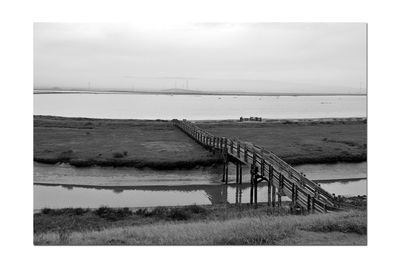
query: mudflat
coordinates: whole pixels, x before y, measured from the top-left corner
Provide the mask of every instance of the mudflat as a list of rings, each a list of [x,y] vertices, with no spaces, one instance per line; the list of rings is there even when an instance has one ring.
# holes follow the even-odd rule
[[[34,160],[43,163],[58,163],[63,162],[80,167],[96,165],[103,166],[128,166],[140,168],[147,167],[155,169],[189,169],[198,166],[209,166],[223,162],[221,157],[206,150],[174,126],[170,121],[160,120],[124,120],[56,117],[48,116],[34,116]],[[283,120],[255,122],[221,121],[195,122],[198,126],[214,134],[232,138],[236,137],[242,140],[255,143],[276,154],[289,163],[293,164],[312,163],[357,162],[366,161],[367,139],[367,124],[366,119],[337,119],[325,120]]]

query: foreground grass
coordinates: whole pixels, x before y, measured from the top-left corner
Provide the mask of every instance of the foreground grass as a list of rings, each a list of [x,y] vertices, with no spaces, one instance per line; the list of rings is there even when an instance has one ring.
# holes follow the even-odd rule
[[[265,215],[273,216],[290,214],[287,208],[269,208],[264,205],[259,209],[255,209],[249,205],[242,205],[238,206],[231,204],[222,204],[220,205],[209,205],[203,206],[195,205],[176,207],[166,207],[144,208],[133,210],[126,208],[115,208],[101,207],[94,210],[78,208],[51,209],[45,208],[39,213],[34,214],[34,230],[35,234],[51,232],[68,232],[79,231],[77,232],[87,231],[102,230],[108,228],[122,227],[135,225],[135,226],[177,221],[185,221],[192,222],[196,221],[215,220],[223,221],[224,220]]]
[[[239,212],[240,216],[233,215],[223,218],[211,217],[199,219],[181,219],[159,220],[155,223],[149,224],[130,225],[107,228],[96,231],[85,230],[79,231],[47,231],[35,233],[33,242],[37,245],[119,245],[123,244],[130,245],[302,245],[310,245],[314,244],[325,245],[366,245],[367,228],[366,211],[353,210],[345,212],[325,214],[314,214],[305,216],[299,215],[283,215],[269,214],[261,208],[253,212],[247,209],[247,213]],[[197,210],[197,214],[208,213],[207,209],[203,210]],[[198,208],[192,208],[192,212]]]

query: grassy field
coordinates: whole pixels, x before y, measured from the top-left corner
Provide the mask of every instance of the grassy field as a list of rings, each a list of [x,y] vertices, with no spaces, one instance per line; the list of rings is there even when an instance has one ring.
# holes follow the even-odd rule
[[[290,164],[319,163],[352,162],[359,162],[366,161],[367,157],[367,123],[365,119],[359,120],[353,120],[338,119],[327,121],[313,121],[307,120],[298,122],[294,121],[264,122],[260,123],[248,122],[217,122],[197,123],[198,126],[214,134],[231,138],[236,137],[244,141],[248,141],[261,146],[274,153]]]
[[[173,126],[167,121],[123,120],[108,120],[77,118],[69,118],[42,116],[34,116],[34,161],[48,163],[67,162],[75,166],[89,166],[93,165],[108,166],[132,166],[140,168],[147,167],[158,169],[191,168],[198,166],[208,166],[220,163],[222,158],[207,151]],[[299,122],[289,121],[252,123],[227,121],[198,123],[199,126],[217,135],[229,137],[238,137],[243,140],[253,142],[273,152],[291,164],[312,163],[357,162],[366,160],[367,127],[366,120],[341,120],[335,121],[307,121]]]
[[[367,239],[367,215],[365,210],[353,210],[342,212],[326,214],[290,215],[285,207],[273,210],[262,205],[256,210],[246,205],[238,206],[230,205],[208,206],[193,206],[169,208],[161,207],[151,209],[139,209],[135,211],[128,209],[112,209],[103,207],[96,210],[74,209],[67,209],[57,210],[45,209],[40,213],[34,215],[34,244],[39,245],[174,245],[366,245]]]
[[[191,168],[198,166],[207,166],[221,162],[219,157],[207,151],[198,144],[194,142],[186,135],[168,122],[164,121],[120,120],[105,120],[78,118],[70,118],[39,116],[34,116],[34,160],[38,162],[47,163],[67,162],[75,166],[89,166],[93,165],[106,166],[132,166],[140,168],[147,167],[158,169]]]

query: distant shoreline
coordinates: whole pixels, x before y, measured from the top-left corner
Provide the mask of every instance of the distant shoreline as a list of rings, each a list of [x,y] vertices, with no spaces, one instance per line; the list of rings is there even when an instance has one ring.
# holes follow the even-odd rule
[[[193,91],[187,92],[155,91],[142,91],[106,90],[92,90],[54,90],[38,89],[34,89],[34,94],[125,94],[148,95],[168,95],[172,96],[177,95],[186,95],[207,96],[211,95],[216,96],[295,96],[293,97],[300,96],[367,96],[367,94],[358,94],[334,93],[277,93],[268,93],[248,92],[250,93],[242,92],[207,92]]]

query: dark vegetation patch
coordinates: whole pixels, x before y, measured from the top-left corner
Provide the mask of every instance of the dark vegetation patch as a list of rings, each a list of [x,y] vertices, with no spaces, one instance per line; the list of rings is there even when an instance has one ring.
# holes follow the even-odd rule
[[[171,208],[163,207],[157,207],[153,209],[150,210],[146,208],[139,209],[134,213],[137,215],[147,217],[156,217],[160,219],[162,219],[169,220],[167,219],[176,220],[186,220],[190,219],[194,216],[200,214],[206,215],[208,213],[207,209],[201,206],[195,205],[189,205],[191,206],[175,207]]]
[[[128,208],[111,208],[103,206],[95,210],[95,214],[102,218],[113,221],[120,220],[127,217],[132,215],[134,213]]]
[[[114,152],[113,155],[114,158],[122,158],[126,156],[127,156],[128,152],[126,151],[122,152],[124,153],[118,152]]]
[[[77,208],[65,208],[59,209],[43,208],[40,213],[51,216],[69,215],[74,216],[72,215],[77,215],[79,216],[84,214],[90,211],[89,209]]]

